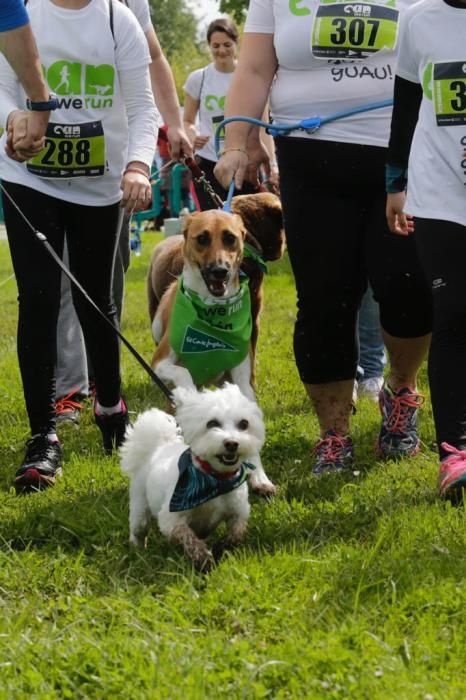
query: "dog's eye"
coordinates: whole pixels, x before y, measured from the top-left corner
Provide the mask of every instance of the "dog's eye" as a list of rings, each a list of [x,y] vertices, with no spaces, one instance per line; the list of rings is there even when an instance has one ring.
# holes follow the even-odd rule
[[[206,425],[207,429],[211,429],[221,427],[221,425],[219,421],[215,419],[212,419],[208,421]]]
[[[196,239],[197,243],[201,246],[206,246],[208,245],[210,241],[210,237],[208,233],[209,232],[202,232],[201,234],[196,237]]]
[[[230,231],[226,230],[227,231],[223,231],[223,241],[224,245],[228,246],[232,246],[235,245],[236,241],[236,236],[232,233]]]
[[[249,425],[249,424],[248,420],[244,419],[243,419],[238,422],[237,426],[239,430],[244,431],[248,429]]]

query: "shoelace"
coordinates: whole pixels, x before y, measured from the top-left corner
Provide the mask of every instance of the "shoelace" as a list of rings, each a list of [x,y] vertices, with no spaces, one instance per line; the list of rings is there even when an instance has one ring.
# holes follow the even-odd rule
[[[398,395],[391,397],[392,408],[389,416],[386,422],[386,427],[389,432],[397,433],[401,433],[406,431],[409,420],[412,414],[412,410],[415,410],[421,406],[424,401],[424,397],[420,394],[412,392],[413,393]]]
[[[339,461],[343,458],[345,449],[349,446],[346,438],[336,435],[329,435],[326,437],[321,439],[317,444],[315,448],[315,452],[319,458],[326,462],[335,462]]]
[[[460,450],[456,448],[445,442],[440,444],[443,450],[451,455],[451,456],[447,458],[449,460],[449,464],[455,467],[458,461],[465,462],[466,460],[466,450]]]
[[[77,394],[74,390],[67,395],[57,401],[55,405],[55,410],[57,414],[72,410],[82,410],[82,404],[78,401],[74,400],[71,398]]]

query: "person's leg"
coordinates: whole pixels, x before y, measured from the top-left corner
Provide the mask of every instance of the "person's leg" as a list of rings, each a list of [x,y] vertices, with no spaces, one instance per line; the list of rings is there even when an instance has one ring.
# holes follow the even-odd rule
[[[382,424],[378,442],[379,454],[386,458],[406,457],[416,453],[419,447],[419,440],[417,432],[417,412],[423,398],[417,393],[417,372],[428,351],[432,319],[432,306],[430,294],[418,258],[413,237],[397,236],[388,230],[385,215],[385,195],[382,191],[373,201],[372,215],[366,234],[366,251],[370,279],[376,299],[379,303],[381,324],[389,361],[389,369],[380,398]]]
[[[130,226],[131,216],[124,212],[118,241],[117,252],[115,262],[113,280],[113,293],[119,322],[121,322],[123,310],[125,281],[125,276],[130,264]]]
[[[67,237],[71,271],[75,275],[92,299],[114,325],[118,326],[117,314],[112,292],[112,284],[114,263],[122,213],[117,204],[101,207],[90,207],[71,204],[67,221]],[[104,406],[112,406],[119,402],[120,396],[120,378],[119,339],[115,332],[95,311],[77,289],[73,288],[73,300],[83,331],[86,345],[93,367],[98,400]]]
[[[288,250],[295,277],[298,299],[298,311],[294,336],[295,357],[300,376],[317,414],[322,439],[328,459],[322,469],[316,463],[315,472],[340,468],[350,462],[348,444],[343,445],[349,429],[353,382],[355,378],[358,354],[356,331],[357,310],[366,285],[365,265],[363,251],[361,209],[360,200],[341,175],[341,182],[335,173],[341,173],[343,160],[358,162],[346,145],[323,142],[307,142],[301,139],[277,139],[277,151],[280,169],[281,190]],[[332,444],[327,453],[326,446],[330,435]],[[317,462],[323,462],[319,453]],[[333,459],[337,453],[341,459]]]
[[[32,438],[29,442],[25,460],[17,473],[15,484],[18,491],[37,490],[53,484],[60,467],[61,449],[55,435],[55,386],[56,330],[60,299],[60,283],[61,271],[8,198],[4,195],[3,202],[5,220],[13,265],[18,287],[19,312],[17,342],[19,363]],[[62,218],[61,202],[24,186],[3,182],[4,187],[33,226],[44,234],[52,247],[61,257],[63,249],[64,230]]]
[[[61,298],[57,329],[56,396],[56,404],[57,422],[68,421],[78,423],[82,406],[80,401],[89,394],[89,381],[87,367],[87,355],[81,326],[73,304],[71,283],[68,277],[62,272],[61,287]],[[69,268],[69,259],[66,241],[62,260]]]
[[[369,286],[363,298],[359,312],[358,327],[360,352],[358,370],[362,375],[358,378],[358,393],[376,401],[383,384],[383,374],[386,361],[385,350],[380,323],[379,306],[374,299],[372,290]]]
[[[466,227],[452,222],[415,218],[415,239],[420,260],[431,291],[433,303],[433,328],[428,367],[432,406],[439,452],[442,463],[439,485],[441,495],[456,499],[466,487],[466,280],[462,264],[466,254]]]

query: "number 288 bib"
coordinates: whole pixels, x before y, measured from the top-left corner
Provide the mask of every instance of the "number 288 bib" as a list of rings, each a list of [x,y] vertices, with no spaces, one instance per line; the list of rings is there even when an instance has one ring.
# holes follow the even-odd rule
[[[366,2],[350,2],[323,3],[319,5],[313,24],[311,42],[312,53],[316,58],[331,59],[363,59],[381,50],[394,50],[397,40],[399,12],[392,7]]]
[[[79,177],[94,177],[103,175],[105,171],[105,139],[102,125],[100,121],[81,124],[61,124],[49,123],[47,130],[44,149],[36,156],[27,162],[27,169],[38,177],[60,179]]]

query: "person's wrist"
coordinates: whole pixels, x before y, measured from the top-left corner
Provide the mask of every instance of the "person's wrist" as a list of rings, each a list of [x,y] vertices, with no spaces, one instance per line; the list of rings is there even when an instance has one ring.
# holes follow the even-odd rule
[[[140,161],[131,161],[127,163],[124,172],[139,172],[149,178],[150,176],[150,169],[148,165]]]

